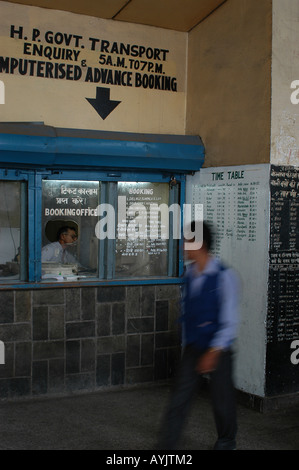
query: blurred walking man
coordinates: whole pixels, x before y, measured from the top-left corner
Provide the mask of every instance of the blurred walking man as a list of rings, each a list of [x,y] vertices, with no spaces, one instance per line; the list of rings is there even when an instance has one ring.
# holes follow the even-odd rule
[[[193,246],[191,250],[186,251],[187,258],[192,262],[187,268],[185,276],[183,305],[181,318],[183,337],[183,353],[170,402],[162,426],[161,435],[158,447],[162,449],[177,449],[185,420],[187,418],[191,403],[203,374],[209,374],[211,397],[217,433],[217,440],[214,446],[214,450],[236,450],[236,438],[237,426],[235,393],[232,375],[233,370],[232,359],[233,354],[232,347],[237,334],[239,289],[239,280],[234,270],[226,267],[216,258],[211,254],[212,236],[209,226],[203,222],[203,241],[200,247]],[[191,230],[194,234],[196,226],[192,221]]]

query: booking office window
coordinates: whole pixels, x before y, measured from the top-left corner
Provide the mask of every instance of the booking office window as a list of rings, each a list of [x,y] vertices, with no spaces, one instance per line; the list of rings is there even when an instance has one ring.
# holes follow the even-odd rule
[[[173,237],[174,218],[177,232],[180,223],[179,204],[179,184],[174,187],[167,182],[145,181],[88,181],[61,179],[59,180],[42,180],[42,231],[41,238],[42,248],[51,245],[59,249],[57,235],[62,227],[74,229],[78,239],[69,242],[66,249],[70,255],[67,262],[62,262],[58,258],[43,260],[43,248],[42,251],[42,280],[56,279],[58,281],[93,279],[134,279],[160,277],[176,277],[178,270],[178,240]],[[174,203],[177,218],[173,217],[173,212],[167,208]]]
[[[43,181],[42,186],[42,279],[50,279],[65,280],[74,278],[80,274],[80,276],[97,277],[98,273],[98,242],[95,231],[98,220],[97,211],[100,201],[100,183],[96,181],[83,181],[55,180],[53,181]],[[63,250],[59,243],[59,234],[70,231],[73,238],[67,239],[67,244]],[[67,255],[63,257],[65,251]]]

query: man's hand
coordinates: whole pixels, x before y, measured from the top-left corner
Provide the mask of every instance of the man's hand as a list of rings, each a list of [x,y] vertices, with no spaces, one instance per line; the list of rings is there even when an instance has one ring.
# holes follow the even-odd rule
[[[200,357],[197,364],[196,371],[201,374],[212,372],[216,369],[222,350],[217,348],[210,348]]]

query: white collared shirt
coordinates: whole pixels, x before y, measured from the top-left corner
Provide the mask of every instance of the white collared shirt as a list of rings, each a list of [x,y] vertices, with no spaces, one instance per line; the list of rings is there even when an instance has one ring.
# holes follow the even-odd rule
[[[67,263],[74,264],[78,264],[78,260],[70,253],[68,252],[67,248],[63,248],[63,246],[58,241],[47,245],[46,246],[42,248],[42,262],[53,262],[66,264]]]

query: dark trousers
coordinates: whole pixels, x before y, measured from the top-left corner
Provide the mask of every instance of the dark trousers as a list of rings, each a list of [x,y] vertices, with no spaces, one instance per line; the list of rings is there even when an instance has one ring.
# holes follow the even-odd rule
[[[195,370],[200,354],[195,348],[188,346],[185,350],[181,360],[167,411],[162,424],[160,439],[158,445],[159,449],[169,450],[173,450],[177,449],[178,443],[195,394],[202,378]],[[232,352],[229,350],[221,353],[216,370],[210,374],[210,390],[213,410],[218,438],[214,447],[215,450],[226,450],[235,449],[236,444],[235,440],[236,436],[237,428],[235,393],[232,376]]]

